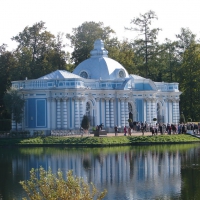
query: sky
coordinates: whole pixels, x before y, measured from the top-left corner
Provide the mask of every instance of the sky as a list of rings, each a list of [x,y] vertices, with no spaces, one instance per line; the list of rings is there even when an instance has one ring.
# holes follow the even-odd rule
[[[11,38],[21,32],[27,26],[31,26],[37,22],[44,21],[48,31],[56,35],[58,32],[67,33],[72,33],[72,28],[76,28],[86,21],[103,22],[105,26],[109,26],[116,32],[116,36],[120,41],[127,38],[130,40],[136,38],[137,34],[136,32],[125,30],[125,27],[132,27],[130,23],[132,19],[151,10],[155,12],[159,19],[152,22],[152,26],[163,30],[159,34],[158,40],[162,43],[167,38],[171,40],[176,40],[175,35],[180,33],[181,28],[188,28],[200,39],[200,0],[129,0],[64,0],[0,0],[0,9],[1,7],[0,16],[0,46],[4,43],[8,45],[8,50],[13,50],[17,45]]]

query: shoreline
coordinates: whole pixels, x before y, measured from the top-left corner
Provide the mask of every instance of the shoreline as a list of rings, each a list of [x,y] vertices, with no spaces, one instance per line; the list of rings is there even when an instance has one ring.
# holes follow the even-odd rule
[[[153,136],[145,134],[143,137],[141,133],[137,133],[141,135],[123,136],[123,133],[117,136],[113,136],[114,132],[105,136],[95,137],[91,134],[88,136],[85,135],[81,137],[82,136],[69,137],[71,136],[49,136],[45,137],[23,138],[0,138],[0,147],[56,147],[78,147],[82,148],[93,147],[103,147],[126,146],[132,146],[145,145],[176,144],[183,144],[196,143],[200,142],[200,138],[193,135],[184,134],[164,135],[157,135]]]

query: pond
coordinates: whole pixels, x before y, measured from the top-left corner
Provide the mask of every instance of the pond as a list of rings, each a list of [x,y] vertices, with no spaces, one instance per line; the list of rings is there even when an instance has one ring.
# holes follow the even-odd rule
[[[200,148],[199,144],[181,144],[179,145],[159,145],[145,146],[123,147],[101,148],[70,148],[49,147],[15,148],[0,148],[0,200],[16,200],[21,199],[26,196],[19,182],[21,180],[25,180],[29,179],[29,173],[32,168],[38,168],[41,166],[47,170],[51,168],[55,174],[60,168],[64,173],[72,169],[74,175],[81,177],[88,182],[93,182],[96,187],[101,191],[105,189],[109,190],[104,200],[124,200],[159,199],[200,199]]]

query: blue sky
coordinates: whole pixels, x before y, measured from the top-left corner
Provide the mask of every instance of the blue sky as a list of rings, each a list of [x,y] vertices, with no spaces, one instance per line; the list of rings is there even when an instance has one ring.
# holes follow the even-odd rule
[[[4,43],[8,44],[8,49],[11,50],[16,47],[16,43],[10,40],[11,37],[16,35],[20,32],[27,26],[32,26],[33,24],[42,20],[46,23],[47,30],[56,35],[58,32],[71,33],[72,29],[82,24],[83,22],[88,21],[103,22],[105,26],[109,26],[116,31],[116,36],[121,40],[124,38],[133,39],[138,35],[134,32],[124,30],[124,27],[131,27],[130,22],[133,18],[152,10],[157,14],[158,20],[153,21],[153,26],[161,28],[163,29],[159,34],[159,39],[162,43],[166,37],[174,41],[176,33],[177,35],[182,27],[189,28],[199,39],[200,35],[200,14],[199,10],[200,6],[200,1],[196,0],[139,0],[141,1],[135,0],[103,0],[99,1],[91,0],[36,0],[0,0],[1,9],[0,14],[0,25],[1,29],[0,34],[0,45]]]

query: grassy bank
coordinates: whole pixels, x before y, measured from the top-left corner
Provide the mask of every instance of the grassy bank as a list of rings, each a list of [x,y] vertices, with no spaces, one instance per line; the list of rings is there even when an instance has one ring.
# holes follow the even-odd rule
[[[128,145],[150,144],[162,144],[181,143],[200,142],[200,139],[190,135],[185,135],[180,134],[182,135],[169,135],[147,136],[132,136],[104,137],[51,137],[53,136],[45,137],[40,137],[23,139],[17,138],[1,138],[0,141],[0,146],[16,146],[14,145],[21,146],[47,146],[56,145],[77,146],[85,146],[89,147],[102,146],[107,146]]]

